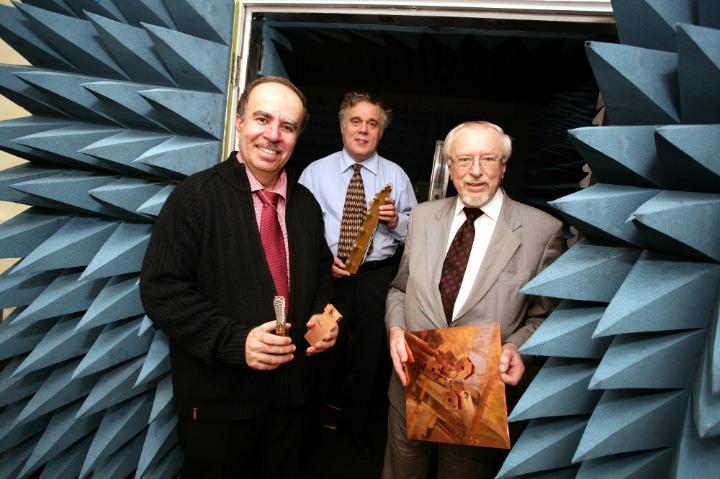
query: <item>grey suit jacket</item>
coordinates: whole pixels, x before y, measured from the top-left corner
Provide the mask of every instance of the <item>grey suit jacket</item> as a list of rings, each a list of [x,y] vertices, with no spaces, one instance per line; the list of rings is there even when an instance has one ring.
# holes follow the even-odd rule
[[[550,299],[542,297],[529,297],[519,292],[520,288],[556,259],[562,252],[564,245],[562,223],[547,213],[515,201],[505,194],[499,217],[485,256],[468,298],[451,326],[500,322],[502,341],[521,346],[538,327],[555,305]],[[456,197],[419,204],[411,214],[405,249],[397,275],[391,284],[386,302],[386,329],[397,326],[409,331],[415,331],[448,327],[443,310],[439,286],[449,231],[453,217]],[[404,412],[404,393],[397,377],[393,374],[390,390],[390,400]]]

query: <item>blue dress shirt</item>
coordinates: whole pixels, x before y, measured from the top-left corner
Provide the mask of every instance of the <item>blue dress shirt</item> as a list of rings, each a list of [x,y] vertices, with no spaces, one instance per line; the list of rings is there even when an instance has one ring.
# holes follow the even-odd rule
[[[396,164],[380,156],[376,153],[362,163],[361,173],[365,190],[366,201],[370,200],[390,182],[393,188],[390,196],[394,199],[399,218],[398,226],[393,231],[383,223],[379,223],[373,241],[373,250],[365,261],[377,261],[389,258],[395,253],[398,245],[404,243],[407,233],[410,211],[417,203],[411,183],[405,172]],[[311,163],[302,173],[299,182],[308,188],[314,195],[321,207],[325,225],[325,237],[332,254],[336,256],[345,197],[353,171],[352,166],[355,162],[346,151],[342,150]]]

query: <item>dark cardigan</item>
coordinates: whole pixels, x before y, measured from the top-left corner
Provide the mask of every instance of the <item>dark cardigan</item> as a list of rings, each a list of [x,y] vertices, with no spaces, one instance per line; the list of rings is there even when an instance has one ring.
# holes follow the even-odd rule
[[[310,192],[303,186],[289,181],[286,208],[291,293],[288,320],[292,324],[291,336],[297,348],[293,360],[273,371],[259,371],[248,368],[245,359],[246,338],[251,329],[274,318],[273,306],[274,286],[263,252],[244,165],[240,164],[233,153],[227,161],[187,178],[171,194],[157,219],[143,263],[140,286],[142,301],[149,318],[169,336],[175,404],[179,415],[204,420],[228,420],[254,417],[273,407],[290,407],[304,404],[311,384],[310,368],[316,358],[306,356],[305,325],[312,314],[320,312],[331,296],[332,284],[331,272],[332,256],[325,242],[321,209]]]

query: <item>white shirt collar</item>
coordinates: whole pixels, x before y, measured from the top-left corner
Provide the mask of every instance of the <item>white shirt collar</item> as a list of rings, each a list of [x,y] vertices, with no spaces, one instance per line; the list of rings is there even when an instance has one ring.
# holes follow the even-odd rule
[[[482,207],[483,214],[487,216],[495,222],[498,220],[504,198],[503,189],[499,187],[492,199]],[[464,214],[463,210],[466,206],[462,201],[458,195],[456,198],[455,211],[455,215]]]

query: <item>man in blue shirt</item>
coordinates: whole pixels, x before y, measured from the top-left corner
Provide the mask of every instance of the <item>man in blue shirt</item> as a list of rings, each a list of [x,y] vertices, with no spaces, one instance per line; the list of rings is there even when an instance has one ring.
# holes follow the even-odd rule
[[[390,111],[385,109],[381,101],[364,92],[350,92],[345,95],[339,111],[339,117],[344,149],[311,163],[302,174],[299,181],[314,194],[323,212],[326,240],[334,256],[332,271],[335,282],[335,305],[342,314],[345,327],[340,329],[348,334],[346,348],[339,347],[338,351],[345,350],[347,365],[344,388],[344,414],[352,440],[364,453],[368,452],[367,427],[373,392],[381,380],[386,381],[389,370],[385,340],[384,321],[385,299],[390,282],[393,278],[399,258],[395,255],[397,247],[405,242],[410,211],[417,203],[409,178],[398,165],[378,155],[377,146],[390,120]],[[345,270],[347,248],[339,243],[344,210],[347,217],[346,196],[350,196],[350,183],[357,169],[361,175],[365,196],[365,205],[388,184],[392,184],[392,193],[386,203],[380,206],[380,221],[364,263],[360,267],[356,276]]]

